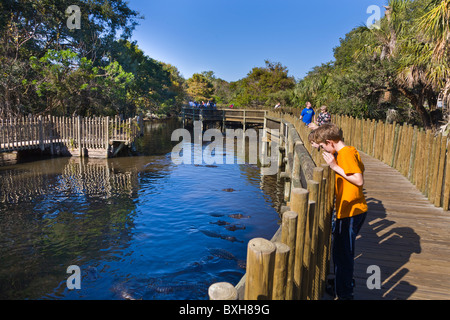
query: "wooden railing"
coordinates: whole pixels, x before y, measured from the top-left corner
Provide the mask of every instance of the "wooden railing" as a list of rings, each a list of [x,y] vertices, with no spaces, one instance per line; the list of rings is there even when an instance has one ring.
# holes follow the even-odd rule
[[[278,175],[285,181],[285,197],[286,205],[282,210],[282,224],[280,228],[271,240],[260,238],[253,239],[248,242],[246,276],[235,286],[225,282],[213,284],[209,289],[209,296],[211,300],[259,300],[263,299],[274,300],[317,300],[323,296],[329,267],[331,240],[331,226],[334,203],[334,172],[325,164],[316,165],[308,153],[296,128],[299,124],[289,115],[277,115],[272,118],[270,113],[265,122],[274,130],[278,122],[279,133],[272,135],[269,129],[267,134],[268,140],[272,137],[280,142],[281,159],[280,163],[285,170]]]
[[[343,131],[346,143],[354,146],[358,149],[396,169],[412,183],[437,207],[441,207],[445,210],[449,210],[450,192],[450,170],[449,137],[441,134],[433,134],[432,130],[427,130],[406,124],[401,125],[394,122],[390,124],[368,119],[357,119],[345,116],[335,116],[334,121]]]
[[[249,300],[270,299],[274,300],[305,299],[321,299],[329,267],[331,240],[331,222],[334,203],[334,172],[325,164],[321,153],[307,142],[311,129],[305,126],[295,113],[282,113],[269,111],[265,123],[272,128],[276,127],[275,123],[280,119],[280,134],[273,138],[279,139],[286,169],[280,176],[286,179],[285,192],[286,207],[282,215],[282,226],[270,241],[262,238],[253,239],[248,243],[247,256],[247,273],[237,287],[225,282],[213,284],[209,289],[210,300],[225,300],[242,299]],[[380,160],[398,170],[422,191],[436,207],[442,206],[444,210],[448,210],[450,193],[450,169],[449,138],[440,134],[434,135],[430,130],[426,131],[409,125],[387,124],[380,121],[357,119],[345,116],[334,116],[333,121],[342,129],[345,143]]]
[[[183,108],[181,114],[183,121],[187,119],[203,121],[206,121],[210,120],[215,121],[242,122],[243,124],[250,123],[264,123],[264,121],[267,111],[263,110],[241,109],[218,109],[196,108],[188,107],[190,108]]]
[[[44,117],[41,116],[37,117],[27,117],[16,119],[0,119],[0,152],[8,152],[29,149],[39,149],[43,150],[47,148],[53,149],[54,145],[63,145],[69,150],[78,151],[81,156],[83,149],[98,149],[107,150],[110,144],[117,141],[127,144],[131,143],[141,132],[140,125],[134,119],[121,120],[117,117],[111,119],[107,117],[84,118],[80,117],[58,117],[50,116]]]
[[[401,125],[395,122],[391,124],[369,119],[361,119],[345,116],[332,116],[332,121],[342,129],[345,143],[354,147],[396,169],[412,183],[437,207],[441,207],[447,211],[450,207],[450,137],[442,135],[442,133],[435,134],[429,130],[406,124]],[[281,116],[293,122],[302,140],[306,141],[311,130],[299,121],[296,113],[286,113]],[[321,153],[306,142],[305,146],[313,159],[318,164],[324,163]],[[269,112],[271,116],[280,116],[280,113]]]

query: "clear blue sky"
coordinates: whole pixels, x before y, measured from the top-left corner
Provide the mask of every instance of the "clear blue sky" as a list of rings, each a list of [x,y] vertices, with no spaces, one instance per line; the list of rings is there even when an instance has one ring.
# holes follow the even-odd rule
[[[314,1],[292,0],[128,0],[129,7],[140,12],[145,18],[135,30],[132,39],[137,41],[138,46],[150,57],[176,66],[183,76],[187,79],[194,73],[211,70],[218,77],[228,81],[235,81],[243,78],[255,67],[262,67],[266,59],[281,63],[288,68],[290,76],[301,79],[315,66],[333,60],[333,48],[339,45],[339,40],[355,27],[365,25],[371,14],[366,11],[370,5],[380,6],[382,17],[387,0],[318,0]]]

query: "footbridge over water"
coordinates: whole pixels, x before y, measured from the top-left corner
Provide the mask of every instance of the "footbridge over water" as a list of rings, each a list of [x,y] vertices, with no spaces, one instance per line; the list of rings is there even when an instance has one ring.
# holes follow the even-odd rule
[[[107,158],[113,156],[126,146],[131,146],[136,138],[143,133],[143,121],[139,118],[122,120],[118,117],[74,117],[36,116],[11,119],[0,119],[0,163],[10,155],[18,152],[30,150],[47,150],[50,154],[88,157],[97,158]]]

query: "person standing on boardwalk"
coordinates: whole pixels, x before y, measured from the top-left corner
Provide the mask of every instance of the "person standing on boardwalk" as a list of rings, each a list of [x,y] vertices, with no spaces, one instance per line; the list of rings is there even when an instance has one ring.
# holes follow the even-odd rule
[[[310,141],[314,143],[319,149],[324,149],[323,158],[330,167],[336,173],[335,178],[336,201],[335,205],[336,215],[336,220],[333,232],[333,257],[335,276],[335,294],[337,299],[348,300],[353,299],[353,290],[354,284],[353,279],[354,263],[355,243],[356,237],[360,230],[366,217],[368,208],[363,191],[364,178],[363,176],[365,168],[358,151],[352,146],[346,146],[342,140],[342,131],[334,124],[324,124],[315,129],[310,135]]]
[[[317,125],[320,126],[329,123],[331,123],[331,115],[327,110],[327,106],[321,106],[320,110],[321,110],[317,118]]]
[[[304,122],[307,127],[314,119],[315,121],[315,114],[314,110],[313,110],[310,102],[307,102],[306,105],[307,106],[303,109],[299,118]]]

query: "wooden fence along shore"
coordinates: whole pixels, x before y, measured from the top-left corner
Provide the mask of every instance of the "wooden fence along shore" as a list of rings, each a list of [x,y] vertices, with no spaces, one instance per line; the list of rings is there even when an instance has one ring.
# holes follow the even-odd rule
[[[450,136],[434,135],[431,130],[427,130],[406,124],[401,125],[395,122],[391,124],[368,119],[361,119],[345,116],[335,115],[332,121],[342,129],[345,143],[353,146],[359,150],[381,161],[397,170],[421,191],[436,207],[440,207],[447,211],[450,207]],[[310,130],[303,125],[299,125],[296,115],[285,114],[284,117],[292,121],[297,121],[296,127],[302,139],[307,139]],[[320,153],[308,144],[304,144],[316,163],[324,163]]]
[[[311,300],[322,299],[329,269],[331,240],[331,225],[334,206],[334,172],[325,164],[320,152],[307,143],[310,130],[292,113],[276,113],[271,111],[267,113],[265,124],[268,139],[277,139],[280,143],[281,158],[286,170],[279,175],[285,180],[285,194],[286,206],[282,213],[282,225],[271,240],[259,238],[253,239],[248,243],[246,276],[235,286],[225,282],[212,284],[209,289],[209,299],[214,300],[257,300],[261,299],[278,300],[304,299]],[[436,206],[448,211],[450,192],[450,161],[448,137],[440,135],[434,136],[430,130],[426,131],[409,125],[387,124],[380,121],[357,119],[345,116],[334,116],[332,121],[342,128],[346,144],[355,146],[359,150],[395,168],[412,182]],[[280,127],[279,137],[271,136],[270,130]]]
[[[133,119],[121,120],[117,117],[113,118],[105,117],[84,118],[82,117],[69,117],[40,116],[36,117],[27,117],[12,119],[0,119],[0,153],[10,152],[33,149],[48,150],[52,154],[64,154],[74,156],[86,156],[96,158],[106,158],[112,155],[125,145],[131,144],[137,136],[141,134],[142,124]]]
[[[329,267],[331,239],[331,229],[334,195],[334,172],[325,164],[315,165],[300,137],[294,125],[279,115],[270,115],[266,118],[267,140],[279,142],[281,156],[279,163],[285,170],[279,175],[285,182],[285,197],[286,205],[282,210],[282,224],[280,228],[271,240],[260,238],[252,239],[248,244],[246,274],[239,284],[235,287],[225,282],[213,284],[209,289],[209,296],[211,300],[258,300],[262,299],[275,300],[292,300],[297,299],[318,300],[323,296]],[[279,135],[272,134],[271,129],[279,129]]]

